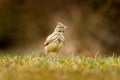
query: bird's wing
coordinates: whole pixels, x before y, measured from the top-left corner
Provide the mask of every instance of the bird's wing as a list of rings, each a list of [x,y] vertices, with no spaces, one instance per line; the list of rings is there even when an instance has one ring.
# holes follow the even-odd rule
[[[52,36],[54,36],[52,34],[48,36],[44,43],[44,46],[46,46],[53,40]]]

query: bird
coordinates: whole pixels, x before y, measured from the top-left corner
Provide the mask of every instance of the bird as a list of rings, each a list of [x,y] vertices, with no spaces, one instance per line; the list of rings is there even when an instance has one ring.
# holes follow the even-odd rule
[[[65,40],[64,35],[63,36],[65,29],[66,31],[67,26],[65,25],[60,22],[58,22],[56,27],[52,34],[49,35],[46,39],[44,43],[45,51],[46,56],[47,55],[52,52],[54,52],[58,54],[62,48],[65,44]]]

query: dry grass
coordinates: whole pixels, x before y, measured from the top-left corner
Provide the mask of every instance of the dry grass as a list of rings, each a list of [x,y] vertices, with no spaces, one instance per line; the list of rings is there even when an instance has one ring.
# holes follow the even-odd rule
[[[27,54],[25,55],[1,55],[0,58],[0,80],[37,80],[119,80],[120,78],[120,58],[118,57],[106,57],[108,58],[103,57],[99,57],[93,58],[81,56],[71,56],[73,57],[68,56],[46,57],[41,55],[35,54]]]

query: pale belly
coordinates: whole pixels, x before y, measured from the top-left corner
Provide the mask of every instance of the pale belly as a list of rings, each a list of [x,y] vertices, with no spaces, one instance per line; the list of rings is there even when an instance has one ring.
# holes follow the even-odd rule
[[[51,43],[45,47],[45,49],[48,53],[51,52],[57,52],[58,53],[60,51],[64,44],[61,42],[59,43]]]

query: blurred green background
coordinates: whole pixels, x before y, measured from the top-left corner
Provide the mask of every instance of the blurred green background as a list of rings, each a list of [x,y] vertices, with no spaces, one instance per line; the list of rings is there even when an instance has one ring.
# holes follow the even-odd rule
[[[70,54],[68,53],[75,54],[92,54],[96,53],[105,54],[112,54],[114,53],[119,55],[120,51],[120,0],[0,0],[0,49],[1,51],[13,49],[14,50],[23,50],[32,49],[40,51],[38,50],[43,50],[43,45],[44,41],[49,34],[53,31],[57,23],[57,22],[61,22],[66,25],[68,26],[68,28],[65,33],[66,40],[66,44],[61,53],[65,53]]]

